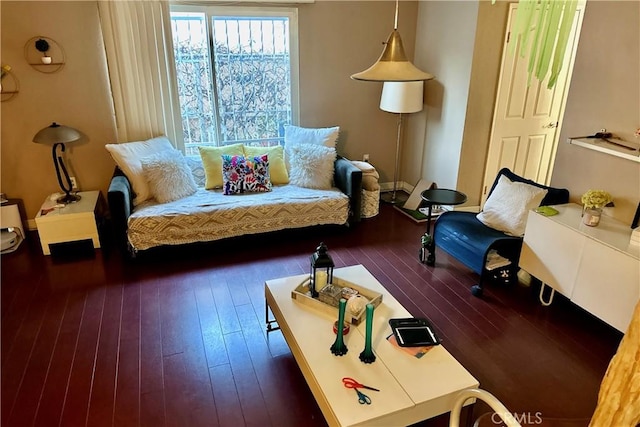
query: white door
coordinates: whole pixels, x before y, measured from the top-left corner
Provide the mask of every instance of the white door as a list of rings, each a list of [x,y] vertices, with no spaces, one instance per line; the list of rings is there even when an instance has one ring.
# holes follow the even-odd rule
[[[584,4],[579,5],[568,42],[564,61],[555,86],[551,89],[547,89],[547,78],[542,83],[532,76],[530,85],[528,85],[528,51],[523,58],[518,53],[519,37],[510,37],[512,27],[515,23],[515,14],[518,4],[511,4],[506,36],[503,48],[502,63],[484,179],[483,204],[499,170],[505,166],[517,174],[542,184],[549,184],[557,147],[558,131],[567,96],[569,79],[573,67],[584,9]],[[511,49],[510,43],[516,43],[515,49]]]

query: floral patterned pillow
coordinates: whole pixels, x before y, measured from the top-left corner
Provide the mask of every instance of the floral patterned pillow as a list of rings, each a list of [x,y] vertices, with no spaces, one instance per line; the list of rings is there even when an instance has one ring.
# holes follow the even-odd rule
[[[228,195],[238,194],[246,192],[266,192],[271,191],[272,187],[269,174],[269,167],[268,156],[266,155],[256,156],[251,160],[246,160],[244,156],[236,155],[222,155],[223,194]]]
[[[247,160],[247,163],[251,172],[245,176],[245,187],[247,191],[254,192],[268,192],[272,190],[272,184],[270,179],[269,162],[267,153],[259,156],[254,156],[252,161]]]

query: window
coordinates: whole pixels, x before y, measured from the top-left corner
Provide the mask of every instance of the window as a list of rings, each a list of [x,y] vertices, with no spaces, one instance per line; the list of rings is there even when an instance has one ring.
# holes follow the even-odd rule
[[[293,9],[206,7],[172,6],[171,17],[175,62],[184,137],[185,155],[197,155],[197,145],[212,145],[217,146],[240,142],[251,145],[276,145],[283,140],[283,125],[297,122],[298,103],[297,98],[297,11]]]

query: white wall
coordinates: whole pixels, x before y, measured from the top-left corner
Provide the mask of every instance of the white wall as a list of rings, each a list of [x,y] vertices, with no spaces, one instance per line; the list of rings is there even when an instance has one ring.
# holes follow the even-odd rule
[[[456,189],[466,194],[468,199],[467,205],[479,205],[482,197],[486,158],[489,144],[492,121],[500,70],[503,43],[509,8],[509,2],[497,2],[493,4],[487,0],[479,3],[479,10],[469,95],[466,109],[467,113],[464,130],[457,186]]]
[[[426,108],[423,112],[414,114],[409,117],[405,141],[405,153],[403,157],[403,180],[413,184],[421,177],[437,183],[439,187],[456,188],[457,184],[463,133],[466,116],[466,107],[468,98],[478,13],[478,1],[428,1],[419,3],[416,36],[415,65],[435,75],[436,79],[425,83]]]
[[[608,213],[620,220],[630,224],[640,199],[640,163],[630,161],[566,143],[567,137],[592,134],[602,127],[628,141],[639,143],[640,139],[634,138],[633,133],[640,125],[640,1],[588,1],[586,8],[572,79],[563,121],[551,185],[569,188],[571,200],[579,203],[580,196],[588,189],[602,189],[611,193],[616,207]]]
[[[104,196],[115,165],[103,145],[115,140],[115,128],[105,56],[99,22],[97,3],[93,1],[1,1],[1,32],[2,64],[9,64],[20,83],[20,92],[11,99],[1,104],[1,147],[2,165],[1,178],[2,190],[7,196],[23,200],[28,218],[32,221],[46,197],[53,192],[60,192],[51,155],[51,146],[31,142],[36,132],[54,122],[75,128],[84,134],[85,139],[67,146],[65,162],[70,174],[75,177],[81,190],[102,190]],[[63,68],[54,73],[43,73],[28,64],[24,56],[24,44],[34,36],[45,36],[54,40],[64,49],[66,62]]]

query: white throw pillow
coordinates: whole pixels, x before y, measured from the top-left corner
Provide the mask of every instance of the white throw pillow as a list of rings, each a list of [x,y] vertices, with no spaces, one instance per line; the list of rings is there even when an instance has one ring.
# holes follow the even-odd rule
[[[142,169],[140,159],[158,153],[174,149],[170,141],[164,136],[148,139],[150,140],[115,144],[106,144],[105,147],[109,152],[117,165],[124,173],[131,183],[135,196],[133,201],[134,207],[151,197],[147,181]]]
[[[478,220],[487,226],[501,231],[512,236],[523,236],[525,230],[528,213],[531,209],[538,207],[548,191],[544,189],[528,184],[520,182],[513,182],[503,175],[501,175],[496,186],[486,201],[482,212],[477,215]]]
[[[197,190],[197,186],[190,168],[181,152],[177,150],[165,151],[141,159],[141,164],[149,186],[152,196],[160,203],[165,203],[180,199],[194,194]]]
[[[288,153],[291,163],[291,171],[289,177],[289,183],[301,187],[319,189],[331,189],[333,184],[334,166],[336,155],[335,148],[314,144],[300,144],[292,146],[288,149]]]
[[[314,144],[329,147],[335,147],[338,139],[340,126],[324,128],[305,128],[292,125],[284,125],[285,166],[289,173],[291,170],[291,163],[289,156],[288,149],[296,145],[303,144]]]
[[[314,144],[323,145],[329,147],[335,147],[338,139],[340,128],[340,126],[324,128],[305,128],[292,125],[284,125],[284,135],[285,147],[300,144]]]
[[[185,161],[186,159],[187,164],[190,168],[194,179],[198,187],[205,187],[206,176],[202,160],[200,157],[192,156],[185,156]]]

